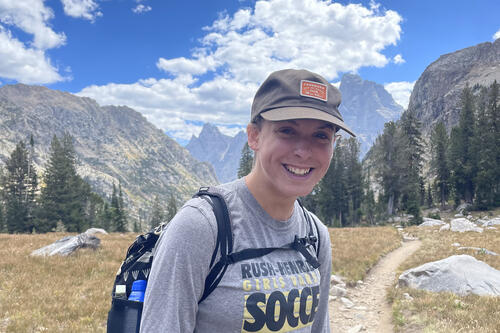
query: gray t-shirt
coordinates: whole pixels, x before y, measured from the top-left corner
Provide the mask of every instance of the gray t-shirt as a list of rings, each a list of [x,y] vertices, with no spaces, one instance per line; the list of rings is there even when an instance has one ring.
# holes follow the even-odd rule
[[[263,332],[329,332],[328,297],[331,269],[331,250],[328,229],[317,219],[320,242],[319,257],[320,269],[312,269],[301,254],[293,250],[277,250],[265,256],[239,262],[229,265],[219,285],[203,302],[197,304],[203,293],[205,279],[210,269],[209,265],[216,244],[217,224],[211,207],[204,199],[196,198],[188,201],[170,223],[162,234],[155,250],[153,263],[147,287],[141,325],[141,332],[196,332],[200,333]],[[246,186],[244,179],[216,187],[224,197],[229,209],[233,239],[233,253],[249,248],[279,247],[293,241],[295,235],[305,236],[310,229],[297,202],[291,217],[286,221],[278,221],[269,216],[259,204]]]

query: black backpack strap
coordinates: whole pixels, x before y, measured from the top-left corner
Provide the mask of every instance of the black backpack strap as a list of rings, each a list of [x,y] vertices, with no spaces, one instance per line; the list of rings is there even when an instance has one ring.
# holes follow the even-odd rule
[[[227,268],[228,264],[227,255],[232,252],[233,242],[229,214],[225,200],[219,193],[213,191],[208,187],[202,187],[195,196],[203,197],[212,207],[217,223],[217,229],[218,227],[216,245],[210,263],[210,271],[205,280],[205,286],[203,294],[198,303],[200,303],[213,292],[221,280]],[[219,251],[221,255],[221,259],[214,265],[215,260]]]

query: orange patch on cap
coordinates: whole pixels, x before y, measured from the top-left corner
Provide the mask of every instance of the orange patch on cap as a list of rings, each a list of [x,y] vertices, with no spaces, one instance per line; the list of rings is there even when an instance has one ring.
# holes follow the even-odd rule
[[[326,102],[327,100],[327,86],[324,84],[316,82],[304,80],[301,80],[300,95],[304,96],[318,99]]]

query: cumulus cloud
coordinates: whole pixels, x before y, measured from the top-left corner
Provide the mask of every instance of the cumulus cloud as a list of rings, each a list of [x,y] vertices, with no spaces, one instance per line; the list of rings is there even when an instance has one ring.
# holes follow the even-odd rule
[[[142,4],[140,4],[131,10],[135,13],[138,14],[139,14],[151,11],[152,9],[152,7],[150,6],[146,6]]]
[[[26,48],[23,43],[12,37],[10,32],[0,27],[0,77],[12,79],[22,83],[30,84],[37,83],[51,83],[59,81],[63,79],[58,73],[57,69],[52,66],[42,50],[30,48]]]
[[[499,39],[500,37],[500,28],[493,36],[493,40]]]
[[[45,52],[46,50],[64,45],[66,41],[66,37],[64,33],[57,33],[51,27],[49,22],[54,16],[52,10],[44,5],[44,0],[26,0],[22,1],[0,0],[0,77],[11,79],[19,82],[31,84],[36,83],[52,83],[65,79],[59,75],[57,69],[51,63]],[[16,28],[33,37],[26,42],[20,41],[9,28]]]
[[[32,46],[38,49],[47,49],[57,47],[62,45],[66,42],[66,37],[64,33],[57,33],[48,25],[48,21],[52,19],[54,15],[51,9],[44,6],[43,0],[28,0],[22,1],[0,0],[0,22],[6,26],[14,26],[33,36]]]
[[[403,58],[401,54],[397,54],[393,59],[394,63],[397,64],[402,64],[406,62]]]
[[[102,12],[99,11],[99,6],[95,1],[91,0],[61,0],[65,14],[72,17],[86,19],[92,22],[98,17],[102,16]]]
[[[407,82],[404,81],[400,82],[396,82],[388,83],[384,85],[385,89],[391,94],[396,102],[397,103],[407,109],[408,107],[410,96],[415,83],[416,82]]]
[[[256,1],[254,7],[241,9],[233,14],[223,14],[209,26],[205,27],[199,46],[188,56],[168,59],[159,57],[156,66],[173,78],[160,80],[148,79],[129,85],[91,86],[79,93],[95,98],[102,103],[125,104],[133,106],[145,114],[156,125],[166,130],[171,130],[174,118],[197,120],[244,125],[247,121],[253,95],[258,86],[270,72],[284,68],[305,68],[321,74],[331,81],[338,78],[338,72],[354,72],[364,66],[383,67],[393,60],[382,53],[385,48],[398,42],[401,31],[401,16],[392,10],[382,11],[374,2],[368,7],[358,4],[344,5],[327,1],[313,0],[294,1],[284,0]],[[199,80],[202,75],[205,81]]]

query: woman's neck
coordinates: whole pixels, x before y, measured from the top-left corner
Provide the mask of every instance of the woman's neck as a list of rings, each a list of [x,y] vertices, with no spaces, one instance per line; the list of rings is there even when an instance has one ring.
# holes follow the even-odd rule
[[[264,184],[260,184],[254,174],[251,173],[245,177],[246,184],[251,193],[264,210],[274,219],[280,221],[285,221],[289,219],[293,213],[295,197],[285,198],[275,193]]]

